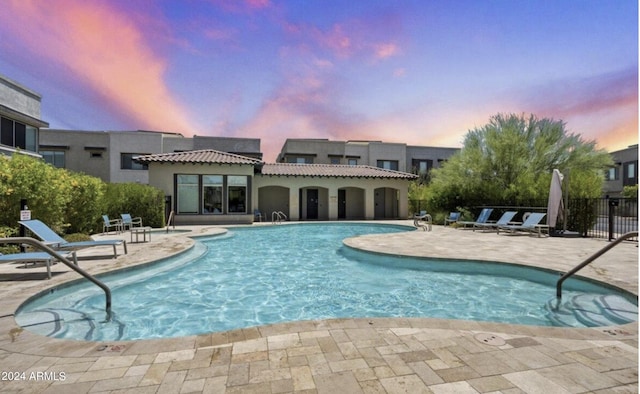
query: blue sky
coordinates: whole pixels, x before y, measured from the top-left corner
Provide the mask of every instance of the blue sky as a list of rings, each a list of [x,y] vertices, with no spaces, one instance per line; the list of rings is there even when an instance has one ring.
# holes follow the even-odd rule
[[[42,94],[42,118],[53,127],[90,130],[151,130],[179,132],[186,136],[201,135],[261,138],[266,161],[273,161],[286,138],[366,139],[434,146],[460,146],[467,131],[485,125],[491,116],[500,113],[533,114],[566,122],[567,129],[612,151],[638,142],[638,2],[629,0],[488,1],[354,1],[190,0],[174,1],[20,0],[4,2],[0,20],[0,73]]]

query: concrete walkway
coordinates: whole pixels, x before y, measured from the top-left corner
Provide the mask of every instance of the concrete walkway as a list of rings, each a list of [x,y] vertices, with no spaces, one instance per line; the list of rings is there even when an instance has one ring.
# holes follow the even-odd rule
[[[12,315],[24,301],[35,294],[78,277],[61,263],[54,266],[54,279],[46,280],[45,267],[25,268],[21,265],[5,264],[0,266],[0,393],[192,393],[478,393],[638,393],[638,324],[584,329],[538,327],[454,320],[390,318],[382,319],[343,319],[288,323],[171,339],[111,342],[106,343],[60,340],[38,336],[17,326]],[[510,262],[566,271],[608,243],[601,240],[501,235],[434,226],[434,231],[358,237],[344,241],[349,246],[382,253]],[[179,234],[154,234],[150,243],[128,244],[129,253],[114,260],[98,255],[110,253],[110,248],[83,251],[81,255],[93,259],[80,261],[81,267],[95,273],[141,264],[179,252],[193,244],[193,240]],[[638,243],[623,243],[584,270],[583,275],[604,281],[638,294]],[[188,227],[192,236],[225,232],[219,226]],[[107,237],[129,239],[129,233]]]

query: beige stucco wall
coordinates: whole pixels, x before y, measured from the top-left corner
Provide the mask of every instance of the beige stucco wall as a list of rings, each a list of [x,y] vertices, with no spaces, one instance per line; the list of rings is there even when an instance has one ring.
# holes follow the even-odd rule
[[[364,219],[376,219],[375,200],[375,190],[382,188],[396,189],[398,197],[397,202],[390,197],[385,200],[386,207],[388,213],[390,204],[397,204],[397,209],[393,206],[394,218],[406,218],[408,214],[408,180],[370,178],[313,177],[289,177],[265,176],[258,174],[254,177],[253,188],[253,205],[262,211],[263,207],[259,205],[260,189],[275,186],[287,187],[288,191],[287,214],[290,220],[300,220],[300,204],[305,205],[304,190],[311,189],[319,189],[319,204],[318,208],[320,220],[338,220],[338,189],[347,188],[347,218],[359,211],[364,212]],[[354,205],[358,198],[362,200],[363,207]],[[303,189],[303,198],[300,202],[299,189]],[[270,219],[271,212],[265,210],[264,215]]]
[[[406,218],[408,214],[408,180],[373,178],[312,177],[292,176],[266,176],[259,174],[254,175],[253,165],[217,165],[149,163],[149,184],[160,189],[175,202],[174,187],[174,174],[221,175],[245,175],[252,176],[250,195],[251,206],[249,212],[258,209],[262,212],[263,220],[270,221],[273,211],[283,211],[290,220],[305,220],[306,202],[305,194],[310,189],[318,189],[318,220],[338,220],[339,189],[345,189],[346,195],[345,219],[356,218],[372,219],[379,218]],[[175,223],[245,222],[248,218],[253,219],[253,215],[178,215]],[[384,194],[384,216],[379,214],[381,207],[376,208],[380,193]],[[300,217],[300,204],[302,204],[303,213]],[[299,199],[301,189],[303,198]]]

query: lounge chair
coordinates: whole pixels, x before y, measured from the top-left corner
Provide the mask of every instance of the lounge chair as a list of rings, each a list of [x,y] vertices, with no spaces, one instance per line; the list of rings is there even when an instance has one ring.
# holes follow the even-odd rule
[[[414,214],[414,219],[413,223],[416,228],[421,229],[425,231],[431,231],[432,229],[432,219],[431,215],[427,214],[427,211],[420,211],[420,213],[418,214]]]
[[[37,237],[54,249],[65,251],[73,251],[96,246],[113,246],[113,258],[117,257],[116,245],[123,245],[125,255],[127,252],[126,240],[109,240],[69,242],[65,240],[56,233],[49,227],[41,221],[33,219],[34,220],[19,221],[20,224],[29,230]]]
[[[445,226],[452,223],[456,223],[460,218],[460,212],[451,212],[449,216],[449,217],[444,219],[444,224]]]
[[[503,215],[499,218],[497,222],[473,223],[473,230],[482,228],[483,229],[495,230],[499,227],[509,225],[513,218],[517,213],[517,211],[508,211],[503,213]]]
[[[460,226],[457,228],[465,228],[468,226],[474,226],[475,224],[482,223],[487,223],[490,216],[493,210],[492,208],[484,208],[478,216],[478,218],[474,221],[459,221],[456,223]]]
[[[10,263],[14,262],[27,264],[28,263],[32,263],[45,262],[47,269],[47,273],[48,279],[51,279],[51,265],[55,264],[56,258],[50,254],[45,252],[27,252],[23,253],[18,253],[5,255],[0,253],[0,263]],[[65,253],[62,256],[68,259],[71,258],[77,266],[77,260],[75,251],[71,252]]]
[[[115,228],[115,233],[120,233],[122,230],[122,221],[119,219],[109,219],[108,215],[102,215],[103,221],[103,233],[109,233],[110,229],[111,228]]]
[[[143,218],[139,217],[132,218],[130,214],[126,213],[128,214],[121,214],[121,223],[122,229],[123,231],[129,229],[133,227],[142,227],[142,219]]]
[[[546,215],[545,213],[531,213],[522,224],[518,225],[505,225],[497,227],[497,232],[499,235],[500,231],[514,233],[518,231],[533,233],[537,233],[538,237],[540,237],[544,229],[546,229],[548,234],[548,225],[539,224]]]

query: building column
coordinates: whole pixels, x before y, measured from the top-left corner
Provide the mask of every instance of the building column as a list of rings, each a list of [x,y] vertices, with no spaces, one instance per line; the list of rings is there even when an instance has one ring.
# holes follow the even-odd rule
[[[373,220],[375,216],[375,195],[373,187],[368,187],[364,190],[364,194],[365,220]]]
[[[329,206],[328,213],[329,220],[338,220],[338,187],[329,187],[328,190],[328,202]]]
[[[408,218],[408,190],[405,189],[407,188],[399,188],[399,200],[398,213],[399,219],[404,219]]]
[[[290,217],[288,218],[292,221],[300,221],[299,212],[300,212],[299,207],[299,189],[296,187],[289,187],[289,211]]]

